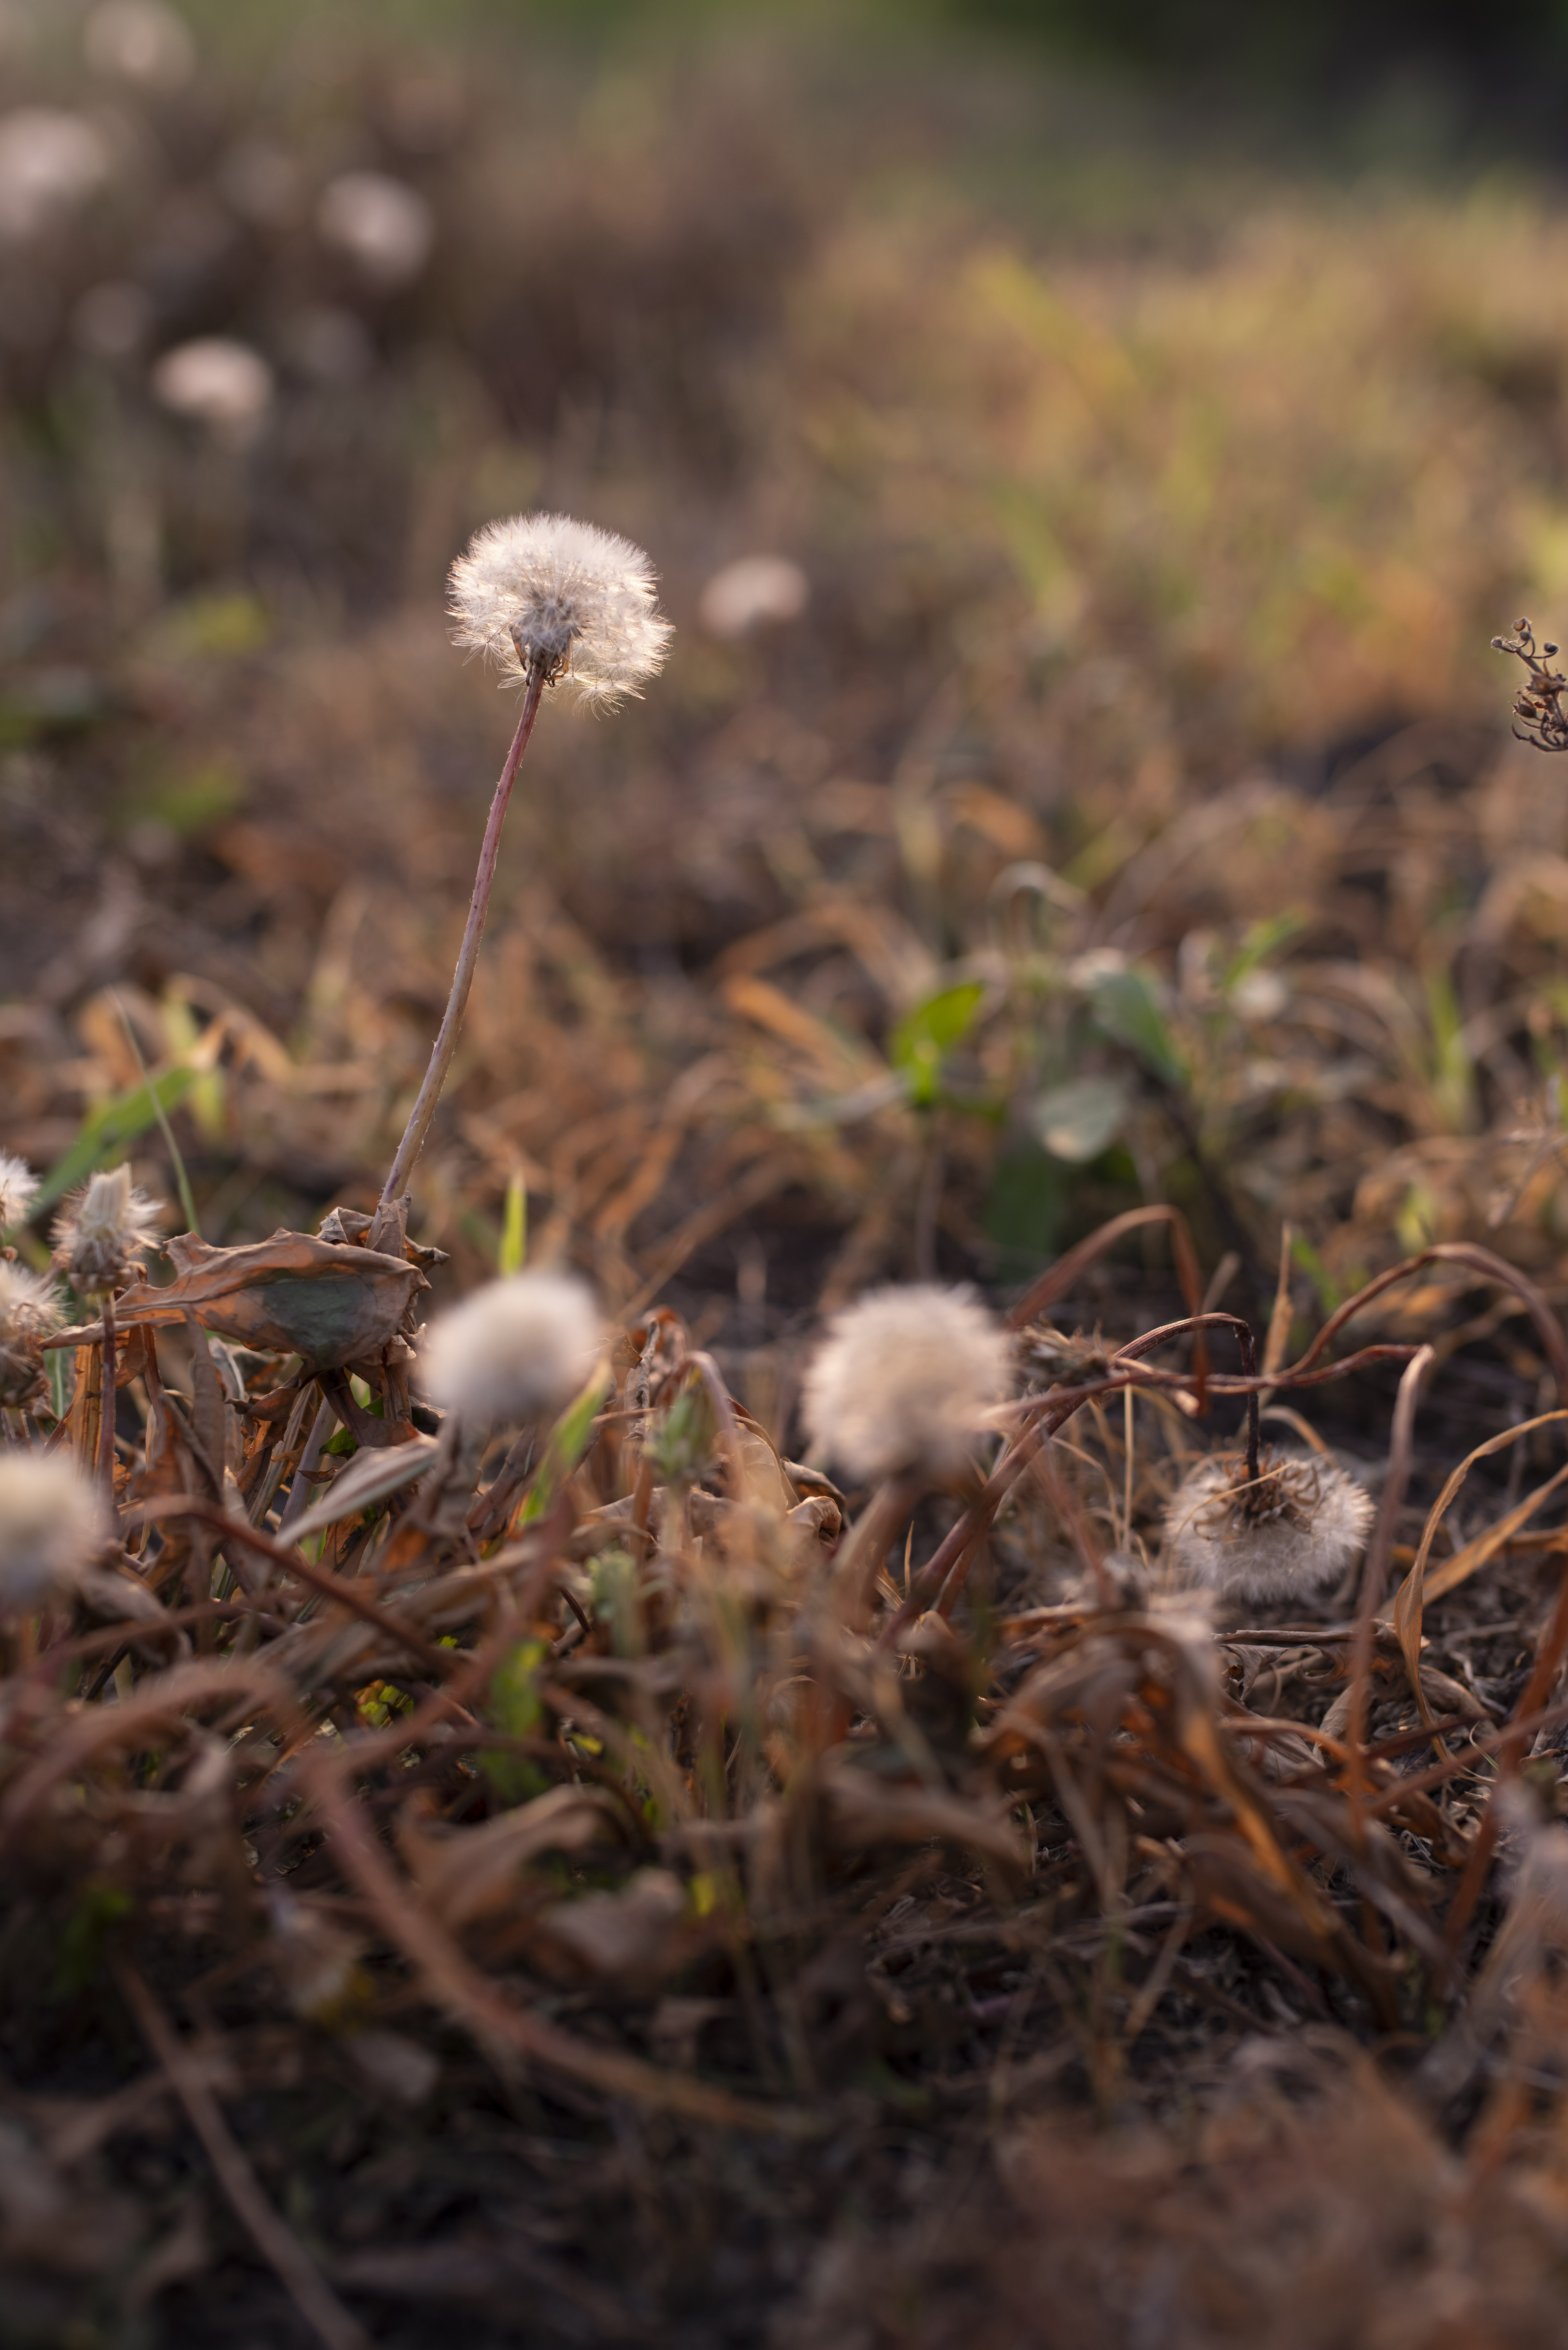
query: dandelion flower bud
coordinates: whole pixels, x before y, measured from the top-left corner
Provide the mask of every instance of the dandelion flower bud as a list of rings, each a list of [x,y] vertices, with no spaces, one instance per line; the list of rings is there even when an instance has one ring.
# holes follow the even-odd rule
[[[584,1284],[568,1274],[526,1273],[488,1284],[432,1324],[421,1348],[425,1388],[435,1403],[470,1423],[516,1423],[556,1411],[583,1387],[593,1368],[601,1341],[601,1324],[592,1295]]]
[[[106,1533],[98,1492],[66,1458],[12,1450],[0,1455],[0,1616],[12,1617],[35,1612],[53,1592],[68,1590],[92,1563]]]
[[[608,705],[626,694],[636,696],[663,665],[673,627],[657,611],[655,577],[649,557],[628,541],[565,516],[537,514],[493,522],[479,532],[452,568],[450,611],[456,642],[489,656],[508,677],[567,682],[581,702]]]
[[[157,1243],[157,1219],[162,1204],[131,1185],[130,1167],[123,1166],[109,1172],[97,1174],[69,1202],[55,1227],[57,1261],[73,1288],[84,1295],[103,1295],[122,1284],[132,1263],[140,1263]]]
[[[873,1291],[835,1317],[805,1375],[802,1404],[813,1447],[858,1481],[879,1480],[917,1467],[937,1483],[959,1473],[971,1456],[989,1413],[1012,1384],[1011,1339],[968,1292],[926,1285]]]
[[[1338,1584],[1361,1555],[1374,1515],[1373,1499],[1345,1471],[1322,1456],[1272,1459],[1265,1450],[1257,1480],[1249,1482],[1244,1456],[1230,1453],[1200,1461],[1186,1477],[1168,1507],[1165,1524],[1168,1565],[1174,1585],[1251,1601],[1269,1602],[1322,1595]]]
[[[0,1232],[11,1231],[26,1221],[40,1187],[39,1181],[23,1159],[0,1151]]]
[[[61,1318],[51,1277],[0,1259],[0,1407],[20,1409],[31,1404],[43,1380],[42,1342],[59,1324]]]

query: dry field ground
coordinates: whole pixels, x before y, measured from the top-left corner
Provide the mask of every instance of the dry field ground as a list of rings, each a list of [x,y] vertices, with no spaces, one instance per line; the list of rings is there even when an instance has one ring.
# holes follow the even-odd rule
[[[88,2350],[661,2342],[850,2350],[1075,2345],[1369,2350],[1558,2344],[1568,2284],[1567,1472],[1568,764],[1510,735],[1517,615],[1568,629],[1568,208],[1524,172],[1308,171],[1002,54],[742,36],[608,45],[595,63],[494,30],[444,47],[319,13],[246,56],[134,6],[0,15],[0,1144],[45,1179],[15,1257],[42,1273],[72,1187],[119,1163],[214,1251],[278,1241],[265,1313],[228,1257],[151,1261],[194,1310],[119,1332],[117,1412],[100,1447],[102,1347],[67,1345],[6,1405],[5,1453],[113,1460],[117,1537],[76,1586],[0,1622],[0,2343]],[[677,633],[667,671],[618,714],[545,704],[511,813],[473,1000],[401,1233],[364,1236],[440,1018],[512,702],[448,641],[445,569],[480,524],[536,505],[586,517],[649,549]],[[898,1456],[879,1488],[805,1460],[801,1389],[826,1318],[879,1284],[970,1284],[1007,1326],[1010,1393],[975,1461]],[[587,1276],[612,1326],[603,1376],[531,1442],[465,1442],[410,1382],[398,1317],[431,1318],[519,1262]],[[1369,1497],[1366,1556],[1335,1583],[1198,1602],[1181,1588],[1171,1497],[1211,1450],[1289,1520],[1290,1461],[1331,1457]],[[277,1297],[341,1274],[364,1343],[304,1340]],[[306,1435],[320,1407],[342,1426],[312,1478]],[[1251,1398],[1270,1452],[1236,1453]]]

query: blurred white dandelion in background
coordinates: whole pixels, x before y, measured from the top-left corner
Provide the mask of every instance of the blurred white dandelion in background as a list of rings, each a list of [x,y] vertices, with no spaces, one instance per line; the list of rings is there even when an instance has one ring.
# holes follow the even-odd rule
[[[777,555],[757,554],[742,556],[722,567],[709,579],[699,600],[699,619],[708,633],[722,639],[736,639],[763,626],[791,621],[805,612],[809,598],[809,585],[803,568],[791,559]]]
[[[423,268],[434,240],[434,222],[428,202],[407,183],[383,173],[360,170],[337,177],[325,187],[317,208],[317,227],[323,243],[349,260],[368,282],[387,292],[411,281]]]
[[[218,438],[242,447],[255,438],[272,404],[275,384],[273,370],[265,359],[248,346],[225,337],[195,338],[165,353],[153,368],[151,380],[154,396],[165,409],[207,426]]]
[[[83,51],[88,66],[98,73],[157,91],[171,91],[185,85],[195,70],[197,55],[194,38],[185,20],[161,0],[104,0],[88,16],[83,34]]]
[[[0,238],[19,243],[34,238],[76,213],[107,182],[112,162],[107,140],[94,123],[82,115],[49,108],[20,108],[0,119]]]

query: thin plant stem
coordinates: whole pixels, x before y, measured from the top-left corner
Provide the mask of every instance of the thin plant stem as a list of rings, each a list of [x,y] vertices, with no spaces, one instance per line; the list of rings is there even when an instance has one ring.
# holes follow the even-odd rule
[[[146,1064],[135,1029],[122,1000],[116,994],[115,1001],[125,1034],[146,1088],[164,1144],[169,1152],[182,1205],[190,1232],[200,1237],[198,1219],[187,1170],[166,1109]]]
[[[474,974],[496,868],[501,835],[515,777],[533,730],[546,675],[536,663],[530,672],[517,726],[496,786],[482,845],[468,917],[445,1011],[422,1085],[402,1136],[383,1191],[382,1205],[392,1206],[403,1196],[430,1127],[453,1057]]]
[[[112,1504],[114,1493],[114,1451],[117,1353],[113,1293],[106,1291],[103,1296],[101,1327],[100,1408],[98,1449],[98,1473]]]

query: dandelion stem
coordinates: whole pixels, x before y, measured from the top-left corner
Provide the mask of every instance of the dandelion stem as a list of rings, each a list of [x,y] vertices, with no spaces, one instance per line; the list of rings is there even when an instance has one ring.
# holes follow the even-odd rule
[[[116,1331],[113,1292],[106,1292],[102,1299],[100,1399],[98,1454],[98,1472],[112,1504],[113,1497],[114,1442],[116,1407]]]
[[[545,679],[537,663],[530,672],[517,726],[497,784],[481,849],[468,917],[445,1011],[421,1087],[400,1141],[381,1196],[383,1204],[391,1205],[402,1197],[430,1128],[454,1053],[472,982],[494,877],[501,835],[515,777],[531,734]]]

